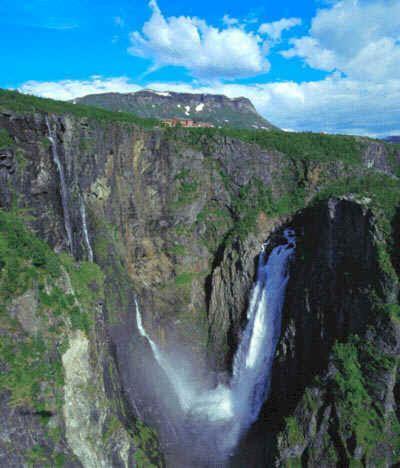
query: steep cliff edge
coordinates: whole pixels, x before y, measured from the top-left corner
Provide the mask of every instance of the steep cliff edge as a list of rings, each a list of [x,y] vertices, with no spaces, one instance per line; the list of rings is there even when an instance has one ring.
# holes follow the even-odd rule
[[[61,286],[49,276],[31,286],[5,297],[6,320],[17,320],[12,336],[45,336],[44,349],[60,367],[64,382],[57,388],[51,373],[49,387],[59,390],[60,407],[48,410],[45,428],[57,422],[68,462],[90,466],[129,466],[129,462],[163,464],[153,432],[142,424],[142,419],[159,430],[163,450],[173,461],[179,441],[179,429],[171,416],[177,408],[167,380],[153,360],[148,344],[139,334],[136,326],[135,297],[139,300],[146,328],[166,352],[183,351],[197,364],[199,379],[212,364],[216,371],[229,371],[232,357],[241,332],[259,246],[270,234],[279,235],[279,227],[292,222],[302,236],[287,297],[283,334],[274,371],[271,401],[279,397],[279,391],[297,395],[289,413],[283,411],[281,398],[271,426],[263,425],[269,416],[261,417],[259,435],[264,433],[258,460],[266,459],[267,438],[279,452],[273,454],[276,460],[304,457],[325,460],[328,455],[309,449],[317,435],[299,430],[307,444],[285,444],[285,433],[300,421],[302,392],[313,384],[312,377],[321,376],[320,392],[329,392],[324,375],[334,351],[337,367],[348,373],[346,365],[357,366],[362,349],[355,340],[341,346],[352,335],[371,336],[371,347],[376,347],[372,331],[380,329],[369,314],[365,321],[360,310],[396,304],[395,287],[380,270],[384,264],[393,276],[387,252],[394,238],[391,231],[392,210],[399,205],[397,172],[400,153],[378,142],[345,137],[267,132],[224,132],[145,128],[116,113],[101,113],[32,98],[28,103],[20,95],[0,101],[0,207],[23,221],[35,234],[57,252],[54,262],[61,263]],[[23,442],[12,461],[18,466],[30,450],[44,458],[60,451],[34,421],[35,442]],[[41,286],[52,296],[46,284],[54,284],[67,298],[37,306],[34,300]],[[328,208],[314,207],[295,214],[317,198],[326,199],[352,194],[353,201],[335,201],[333,222]],[[82,304],[77,325],[74,298],[80,304],[79,294],[68,290],[68,277],[79,272],[74,284],[83,287],[91,302]],[[1,389],[5,413],[20,419],[26,410],[23,402],[10,411],[9,390],[5,382]],[[46,306],[50,317],[60,314],[64,328],[49,332],[57,318],[42,322],[31,315]],[[369,202],[373,213],[383,213],[378,229],[379,247],[371,240]],[[340,250],[348,252],[352,243],[356,252],[349,257],[360,267],[350,272]],[[322,357],[299,381],[299,377],[307,361],[315,353]],[[60,334],[68,337],[68,346],[55,353]],[[72,428],[78,426],[87,431],[80,445]],[[339,262],[340,277],[334,281],[331,262]],[[10,434],[3,438],[6,456],[10,456]],[[364,289],[373,289],[379,299],[364,297]],[[392,353],[392,332],[387,328],[388,354]],[[13,312],[15,301],[22,301],[24,313]],[[320,276],[336,286],[325,291]],[[11,266],[2,267],[2,278],[8,278]],[[10,428],[21,427],[21,422],[10,420]],[[377,271],[372,276],[364,270],[367,265]],[[398,396],[398,386],[385,392]],[[361,459],[366,451],[358,451],[354,458]],[[34,327],[24,332],[25,320]],[[339,452],[340,457],[351,457],[346,450]],[[10,364],[8,349],[3,365]],[[336,306],[344,301],[334,320]],[[32,414],[32,422],[44,415]],[[351,357],[342,365],[346,351]],[[167,409],[159,402],[168,401]]]

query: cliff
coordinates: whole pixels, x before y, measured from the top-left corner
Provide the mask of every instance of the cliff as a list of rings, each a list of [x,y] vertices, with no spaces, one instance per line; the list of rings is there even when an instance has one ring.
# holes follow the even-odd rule
[[[0,455],[7,465],[19,466],[31,458],[39,467],[43,460],[65,460],[67,466],[132,466],[164,465],[162,451],[171,466],[180,458],[180,430],[172,416],[177,406],[166,378],[153,359],[148,343],[137,331],[135,297],[140,305],[146,329],[166,352],[182,352],[195,362],[199,377],[208,382],[210,366],[215,370],[215,381],[222,380],[230,368],[243,325],[260,244],[268,237],[277,239],[285,225],[293,225],[300,240],[287,291],[282,334],[273,371],[271,397],[252,431],[238,449],[237,461],[254,453],[253,466],[262,466],[268,460],[279,465],[301,460],[306,464],[361,461],[372,466],[380,460],[393,464],[397,462],[398,386],[398,260],[394,247],[399,235],[398,210],[400,195],[397,178],[400,156],[397,147],[372,140],[336,136],[269,132],[160,129],[152,122],[77,105],[57,103],[6,92],[0,95],[0,161],[2,345],[0,359],[5,378],[0,379],[1,410],[8,422],[0,434]],[[374,423],[373,435],[362,432],[369,421]]]

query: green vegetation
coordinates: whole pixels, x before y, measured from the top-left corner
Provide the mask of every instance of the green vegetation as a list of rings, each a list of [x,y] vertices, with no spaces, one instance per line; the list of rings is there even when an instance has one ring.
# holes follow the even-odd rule
[[[217,137],[227,137],[236,138],[242,141],[259,145],[262,149],[279,151],[289,158],[297,160],[326,162],[339,160],[351,164],[357,164],[361,163],[361,153],[363,146],[362,139],[352,136],[338,135],[334,135],[306,132],[301,133],[287,132],[276,130],[253,130],[224,128],[220,129],[211,128],[203,129],[195,129],[186,129],[182,134],[186,141],[196,146],[201,145],[203,141],[209,144],[213,141],[217,141]]]
[[[315,412],[318,410],[319,404],[318,398],[312,394],[312,392],[310,388],[306,388],[305,392],[303,396],[303,401],[305,405],[311,412]]]
[[[290,416],[285,419],[285,430],[284,434],[288,446],[293,446],[303,444],[305,440],[303,433],[298,423],[296,417]]]
[[[363,197],[369,199],[368,204],[375,212],[380,222],[380,226],[385,236],[389,237],[391,234],[391,222],[400,203],[400,185],[397,179],[386,174],[370,171],[362,176],[356,177],[349,177],[338,179],[328,185],[319,192],[315,199],[318,200],[325,199],[332,196],[336,197],[348,194],[356,195],[358,199]]]
[[[50,466],[49,459],[49,454],[45,447],[39,444],[35,444],[32,448],[25,452],[26,461],[29,468],[33,468],[39,466]]]
[[[58,114],[70,114],[80,118],[88,118],[103,122],[117,122],[135,124],[145,128],[153,128],[158,122],[158,120],[152,119],[142,119],[130,113],[108,111],[104,109],[61,101],[42,98],[20,93],[16,91],[4,90],[0,90],[0,109],[9,110],[20,112],[42,112]]]
[[[274,131],[251,131],[237,130],[223,133],[250,143],[255,143],[265,149],[278,151],[290,158],[303,160],[324,162],[341,160],[351,164],[357,164],[361,162],[361,153],[362,145],[358,139],[352,136],[334,135],[307,132],[301,133]]]
[[[190,285],[195,277],[197,276],[197,274],[192,272],[182,272],[175,277],[175,285],[179,287]]]
[[[46,467],[47,468],[61,468],[65,466],[68,457],[64,453],[55,451],[51,454],[49,448],[39,444],[35,444],[34,446],[25,452],[25,458],[28,468]]]
[[[0,210],[0,281],[1,301],[3,302],[15,295],[19,295],[31,287],[37,282],[40,276],[47,275],[51,278],[57,278],[61,273],[60,264],[56,256],[47,245],[26,229],[20,217],[14,213],[8,213]]]
[[[129,302],[133,289],[133,285],[126,268],[123,254],[124,250],[119,233],[113,226],[103,220],[95,219],[95,236],[93,240],[93,246],[96,260],[101,267],[105,276],[104,287],[104,296],[107,300],[107,309],[110,315],[109,319],[114,325],[120,322],[120,310],[126,310],[129,306]]]
[[[292,457],[294,458],[289,458],[285,463],[285,468],[302,468],[303,465],[300,457]]]
[[[234,211],[237,217],[237,221],[234,226],[231,235],[237,236],[241,238],[245,238],[249,232],[255,228],[258,215],[260,211],[264,211],[268,215],[272,215],[275,213],[272,194],[270,189],[265,187],[259,180],[255,180],[255,181],[240,189],[239,195],[233,200]]]
[[[388,316],[395,319],[400,319],[400,305],[397,303],[390,303],[388,304],[383,304],[383,307],[386,314]]]
[[[261,212],[265,213],[268,217],[273,217],[280,216],[294,212],[304,206],[305,202],[305,190],[300,187],[288,191],[280,197],[274,198],[272,194],[271,189],[266,187],[260,180],[255,179],[246,186],[241,188],[238,196],[233,199],[233,209],[236,214],[236,220],[227,238],[227,242],[234,237],[245,238],[256,226],[258,216]]]
[[[196,179],[190,175],[190,171],[186,170],[182,170],[175,176],[175,180],[177,183],[177,196],[176,200],[172,204],[172,208],[177,208],[188,204],[195,200],[197,195],[198,189],[198,183]]]
[[[96,265],[83,262],[78,265],[68,255],[57,256],[46,243],[40,240],[26,228],[19,213],[0,211],[0,320],[2,328],[12,332],[10,336],[2,336],[0,343],[0,361],[5,366],[0,378],[0,389],[9,390],[11,404],[17,406],[31,406],[37,411],[42,411],[60,403],[62,397],[63,375],[61,360],[61,355],[66,345],[67,331],[69,327],[82,329],[88,334],[93,318],[96,302],[103,297],[101,272]],[[29,292],[29,311],[24,312],[24,317],[32,313],[31,321],[36,329],[40,328],[42,333],[31,335],[22,332],[17,317],[10,315],[9,310],[18,306],[18,302],[23,294]],[[73,292],[65,284],[67,272],[73,288]]]
[[[168,254],[178,256],[185,256],[187,252],[186,248],[184,245],[180,244],[177,244],[172,246],[167,249]]]
[[[62,262],[68,273],[74,290],[76,299],[81,307],[75,305],[70,311],[70,316],[72,327],[81,329],[88,333],[92,322],[92,318],[87,311],[94,310],[99,302],[104,299],[104,294],[103,287],[104,277],[100,268],[97,264],[88,262],[82,262],[77,265],[70,256],[62,255]]]
[[[6,129],[1,128],[0,131],[0,149],[6,148],[12,146],[13,146],[13,140]]]
[[[388,157],[391,168],[394,173],[397,177],[400,177],[400,144],[389,143],[385,143],[385,147],[388,154]]]
[[[120,420],[117,416],[113,415],[111,415],[110,417],[109,415],[107,422],[106,421],[107,430],[102,434],[103,442],[107,443],[112,439],[115,434],[123,428],[122,424]]]
[[[333,350],[335,367],[339,370],[334,377],[334,393],[340,408],[341,417],[340,420],[340,432],[346,440],[355,437],[357,445],[362,446],[367,456],[374,448],[379,443],[383,433],[382,421],[379,417],[373,400],[367,390],[365,380],[360,363],[359,356],[359,352],[356,338],[346,343],[336,343]]]
[[[27,337],[24,341],[20,342],[11,337],[7,337],[3,336],[0,345],[0,361],[7,364],[7,370],[0,375],[0,389],[10,391],[10,405],[15,406],[28,406],[32,407],[39,412],[49,409],[49,405],[55,396],[53,391],[59,391],[63,384],[63,373],[61,363],[61,359],[55,360],[50,358],[48,346],[42,338],[38,337]]]
[[[138,468],[155,468],[160,466],[160,450],[157,437],[155,431],[147,426],[138,419],[135,423],[135,429],[133,437],[136,449],[135,458]]]
[[[231,215],[229,211],[226,207],[221,207],[220,204],[213,200],[206,204],[201,212],[197,215],[196,224],[204,223],[206,228],[204,233],[201,237],[202,243],[207,247],[210,252],[215,252],[219,245],[224,234],[231,228],[233,223]]]
[[[306,429],[304,417],[317,417],[326,397],[321,395],[316,389],[323,388],[323,395],[327,390],[329,401],[334,407],[336,416],[331,417],[328,430],[323,435],[324,458],[335,464],[338,460],[337,446],[334,442],[335,438],[340,438],[349,466],[381,466],[380,454],[381,444],[393,447],[394,462],[400,458],[400,440],[399,421],[394,413],[387,414],[383,403],[376,396],[382,394],[382,383],[396,371],[397,359],[379,350],[375,344],[366,339],[353,335],[345,342],[335,342],[332,352],[332,359],[336,372],[330,372],[330,377],[323,381],[317,376],[313,381],[312,386],[305,389],[300,405],[298,415],[285,417],[285,425],[280,437],[283,449],[290,448],[303,444]],[[307,450],[309,463],[313,463],[313,451],[319,453],[320,448],[309,446]]]
[[[372,463],[380,466],[377,457],[379,453],[378,446],[382,443],[388,443],[396,449],[392,452],[395,457],[393,461],[399,461],[400,453],[396,447],[400,447],[400,438],[399,423],[394,412],[390,417],[384,416],[385,411],[381,402],[374,396],[381,391],[379,384],[387,375],[392,375],[396,368],[396,359],[392,356],[386,355],[375,346],[364,339],[353,336],[345,343],[337,343],[334,347],[334,362],[338,371],[334,376],[333,389],[341,416],[339,431],[352,447],[354,443],[353,438],[358,446],[363,448],[366,460],[370,459]],[[351,453],[349,449],[349,456],[351,459]]]

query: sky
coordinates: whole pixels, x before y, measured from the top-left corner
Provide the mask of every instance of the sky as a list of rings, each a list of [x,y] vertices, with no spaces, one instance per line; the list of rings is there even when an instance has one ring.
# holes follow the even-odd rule
[[[145,88],[151,89],[224,94],[230,97],[244,96],[250,98],[260,113],[282,129],[300,131],[306,130],[378,136],[400,134],[400,0],[249,0],[245,1],[225,0],[156,0],[0,0],[0,87],[20,90],[27,93],[64,100],[99,92],[132,92]]]

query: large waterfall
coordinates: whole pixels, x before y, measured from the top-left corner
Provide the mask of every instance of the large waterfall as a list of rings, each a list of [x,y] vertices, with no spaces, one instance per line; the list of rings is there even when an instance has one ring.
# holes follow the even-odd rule
[[[222,385],[210,390],[200,390],[184,378],[148,335],[143,326],[138,301],[136,305],[137,323],[141,334],[148,339],[156,359],[167,375],[177,395],[182,408],[191,424],[195,421],[198,427],[196,434],[213,440],[216,450],[227,455],[234,448],[243,432],[255,421],[269,391],[272,365],[281,329],[281,315],[288,278],[288,262],[295,249],[295,233],[290,229],[285,229],[284,234],[285,242],[272,250],[268,257],[263,245],[259,258],[256,280],[252,290],[247,315],[247,323],[234,358],[233,372],[228,385]]]
[[[57,168],[60,179],[60,190],[64,221],[65,229],[70,250],[73,255],[73,245],[72,230],[69,212],[68,201],[68,191],[65,179],[64,170],[58,154],[57,144],[56,140],[56,136],[51,127],[48,117],[46,115],[46,124],[48,131],[48,138],[51,144],[51,147],[53,160]]]

